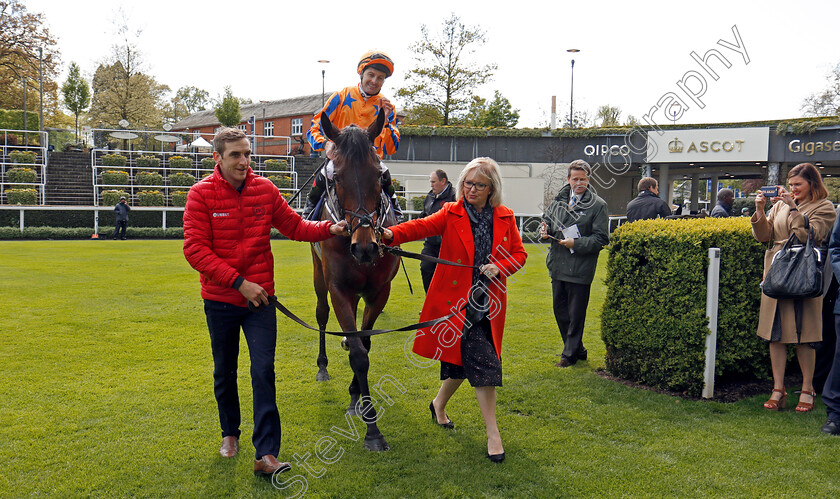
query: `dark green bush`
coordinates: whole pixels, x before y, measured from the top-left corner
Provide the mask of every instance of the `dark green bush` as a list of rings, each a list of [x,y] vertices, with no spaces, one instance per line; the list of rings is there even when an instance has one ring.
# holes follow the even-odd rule
[[[37,180],[37,173],[34,169],[21,167],[22,168],[13,168],[8,171],[8,178],[10,182],[15,183],[35,183]]]
[[[122,196],[128,197],[128,193],[124,191],[120,190],[103,190],[100,198],[101,200],[100,205],[105,206],[109,206],[116,205],[119,201]]]
[[[163,177],[160,173],[143,171],[136,174],[135,180],[138,185],[151,186],[159,186],[163,185]]]
[[[289,171],[289,165],[287,161],[274,159],[269,159],[264,162],[264,166],[267,171]]]
[[[752,237],[748,218],[734,217],[717,219],[647,220],[623,225],[613,232],[609,250],[607,292],[602,315],[602,333],[607,352],[606,369],[616,376],[660,388],[685,392],[696,397],[702,392],[706,337],[708,333],[708,321],[706,317],[706,284],[709,247],[721,248],[721,257],[716,368],[716,380],[723,381],[738,379],[759,379],[767,377],[769,364],[766,344],[756,337],[760,298],[759,282],[762,276],[764,246]]]
[[[169,158],[169,168],[192,168],[192,159],[180,156],[173,156]]]
[[[171,204],[172,206],[185,207],[188,191],[171,191],[170,196]]]
[[[201,167],[205,169],[212,169],[214,168],[216,163],[214,159],[211,157],[204,157],[206,158],[201,159]]]
[[[121,167],[126,166],[127,162],[127,158],[125,156],[118,154],[107,154],[102,156],[102,164],[105,166],[117,166]]]
[[[92,232],[94,225],[94,212],[86,210],[26,210],[25,215],[25,227],[85,228]],[[129,227],[139,227],[160,228],[162,224],[162,213],[158,211],[141,211],[135,210],[130,213]],[[99,202],[102,209],[99,213],[99,225],[113,227],[115,220],[115,214],[112,207],[117,203],[115,199],[112,203],[106,205],[103,200]],[[19,210],[0,210],[0,227],[11,227],[19,229],[20,223]],[[180,227],[183,223],[183,211],[168,211],[166,215],[166,227]]]
[[[138,192],[138,204],[141,206],[164,206],[164,195],[160,191],[154,190],[145,190]]]
[[[291,188],[291,180],[290,176],[284,175],[271,175],[266,177],[279,188]]]
[[[414,197],[411,199],[413,210],[417,211],[421,211],[424,209],[424,205],[425,197]]]
[[[101,173],[101,178],[102,184],[107,185],[128,185],[129,181],[129,175],[127,172],[118,170],[108,170]]]
[[[37,204],[37,191],[34,189],[7,189],[5,192],[8,204],[23,205],[33,205]]]
[[[401,196],[397,196],[397,201],[400,207],[403,211],[407,209],[407,200],[405,197]]]
[[[192,186],[195,182],[195,178],[192,174],[180,173],[169,174],[168,178],[170,185],[177,186]]]
[[[158,168],[160,165],[160,159],[157,157],[149,155],[143,155],[145,156],[140,156],[136,159],[135,166],[143,168]]]
[[[31,151],[13,151],[8,154],[12,163],[34,164],[36,160],[37,156],[35,152]]]

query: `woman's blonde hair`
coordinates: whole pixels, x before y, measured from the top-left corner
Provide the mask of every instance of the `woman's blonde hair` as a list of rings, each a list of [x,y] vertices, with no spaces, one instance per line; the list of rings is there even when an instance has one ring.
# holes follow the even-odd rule
[[[474,171],[488,179],[490,184],[491,191],[488,198],[491,207],[496,207],[502,205],[502,182],[498,164],[492,158],[486,157],[480,157],[474,159],[466,165],[460,174],[457,185],[456,200],[461,201],[464,196],[464,182],[466,177]]]

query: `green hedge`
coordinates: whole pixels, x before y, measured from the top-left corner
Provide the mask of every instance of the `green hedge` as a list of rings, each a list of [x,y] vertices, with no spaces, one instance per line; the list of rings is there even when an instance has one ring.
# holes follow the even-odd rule
[[[160,191],[154,190],[145,190],[138,192],[138,204],[141,206],[164,206],[164,195]]]
[[[172,206],[184,207],[187,199],[188,191],[171,191],[170,196]]]
[[[762,277],[764,245],[752,238],[748,217],[670,220],[647,220],[623,225],[613,232],[609,250],[607,292],[602,315],[602,333],[607,352],[606,367],[613,375],[663,389],[685,392],[697,397],[702,391],[708,321],[706,317],[706,276],[708,265],[708,247],[719,247],[721,252],[716,378],[720,382],[737,379],[764,379],[770,374],[767,347],[756,335],[760,300],[759,283]]]
[[[290,176],[286,175],[269,175],[267,178],[279,188],[291,188],[291,180]]]
[[[11,240],[30,239],[35,240],[56,239],[75,240],[84,239],[88,240],[92,239],[93,231],[92,227],[71,228],[51,227],[26,227],[22,233],[18,227],[0,227],[0,240]],[[183,239],[183,227],[168,227],[164,230],[160,227],[137,227],[133,225],[133,214],[127,230],[128,239]],[[113,237],[114,226],[100,224],[98,235],[98,240],[109,240]],[[286,239],[273,227],[271,233],[271,239]]]
[[[107,154],[102,156],[102,164],[105,166],[126,166],[127,162],[127,157],[119,154]]]
[[[169,168],[192,168],[192,159],[180,156],[173,156],[169,158]]]
[[[22,168],[13,168],[7,171],[8,175],[9,182],[16,183],[37,183],[37,173],[34,169],[21,167]]]
[[[421,197],[422,196],[419,196],[411,198],[412,206],[413,210],[418,211],[423,211],[424,207],[425,196]]]
[[[206,158],[201,159],[201,167],[205,169],[212,169],[214,168],[216,163],[214,159],[211,157],[204,157]]]
[[[7,204],[14,205],[37,205],[37,191],[34,189],[8,189],[5,191],[7,202]]]
[[[287,161],[283,160],[269,159],[264,162],[264,166],[266,170],[271,171],[289,171],[289,165]]]
[[[22,151],[16,150],[9,153],[9,157],[12,163],[34,164],[37,158],[37,154],[33,151]]]
[[[168,178],[170,185],[175,186],[191,186],[195,183],[196,179],[192,174],[180,173],[169,174]]]
[[[94,212],[86,210],[26,210],[25,215],[25,227],[85,228],[92,231],[94,224]],[[130,214],[129,227],[139,227],[160,228],[162,224],[162,213],[158,211],[141,211],[133,210]],[[113,208],[119,197],[111,203],[100,202],[102,209],[99,213],[99,226],[113,226],[115,222],[115,215]],[[0,227],[11,227],[20,229],[19,210],[0,210]],[[183,213],[179,211],[166,212],[166,227],[180,227],[183,223]]]
[[[158,168],[160,165],[160,159],[154,156],[148,155],[140,156],[136,159],[135,166],[143,168]]]
[[[127,172],[119,170],[107,170],[101,173],[101,180],[103,184],[108,185],[128,185],[129,181],[129,175]]]
[[[151,186],[159,186],[163,185],[163,177],[160,173],[154,172],[143,171],[136,174],[135,180],[138,185]]]

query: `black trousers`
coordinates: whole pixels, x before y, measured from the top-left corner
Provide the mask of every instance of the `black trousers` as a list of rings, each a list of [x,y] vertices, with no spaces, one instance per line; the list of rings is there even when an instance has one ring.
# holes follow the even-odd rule
[[[826,406],[828,419],[838,422],[840,422],[840,341],[835,341],[835,346],[832,367],[823,387],[821,397]],[[835,315],[834,320],[835,332],[840,330],[840,315]]]
[[[214,364],[214,392],[218,407],[222,436],[240,436],[240,426],[241,420],[237,381],[237,364],[239,353],[240,328],[244,334],[249,349],[251,382],[253,393],[253,410],[254,426],[252,441],[256,451],[255,460],[269,454],[275,456],[279,454],[281,439],[281,425],[276,400],[274,361],[276,342],[276,312],[274,307],[265,307],[254,313],[247,308],[205,299],[205,312],[210,335]]]
[[[437,263],[421,261],[420,264],[420,268],[424,289],[427,293],[436,268]],[[421,254],[435,257],[439,257],[440,249],[440,243],[436,244],[431,243],[427,240],[426,240],[421,251]]]
[[[562,356],[571,363],[575,363],[580,358],[585,355],[586,350],[582,343],[582,339],[591,285],[574,283],[557,280],[552,280],[553,309],[555,317],[564,345]]]
[[[113,238],[116,239],[118,238],[118,233],[120,238],[125,238],[127,226],[127,220],[121,220],[116,222],[115,230],[114,233]]]

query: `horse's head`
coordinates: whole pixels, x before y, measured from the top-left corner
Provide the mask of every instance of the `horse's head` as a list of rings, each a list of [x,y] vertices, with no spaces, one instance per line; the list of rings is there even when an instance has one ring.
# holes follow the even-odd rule
[[[381,223],[387,208],[381,201],[380,161],[373,146],[374,139],[379,136],[384,125],[385,114],[381,111],[376,120],[365,130],[353,125],[337,130],[331,122],[326,114],[321,114],[321,126],[326,138],[335,143],[334,176],[340,214],[348,223],[351,233],[351,253],[360,263],[369,263],[379,256],[375,230]]]

